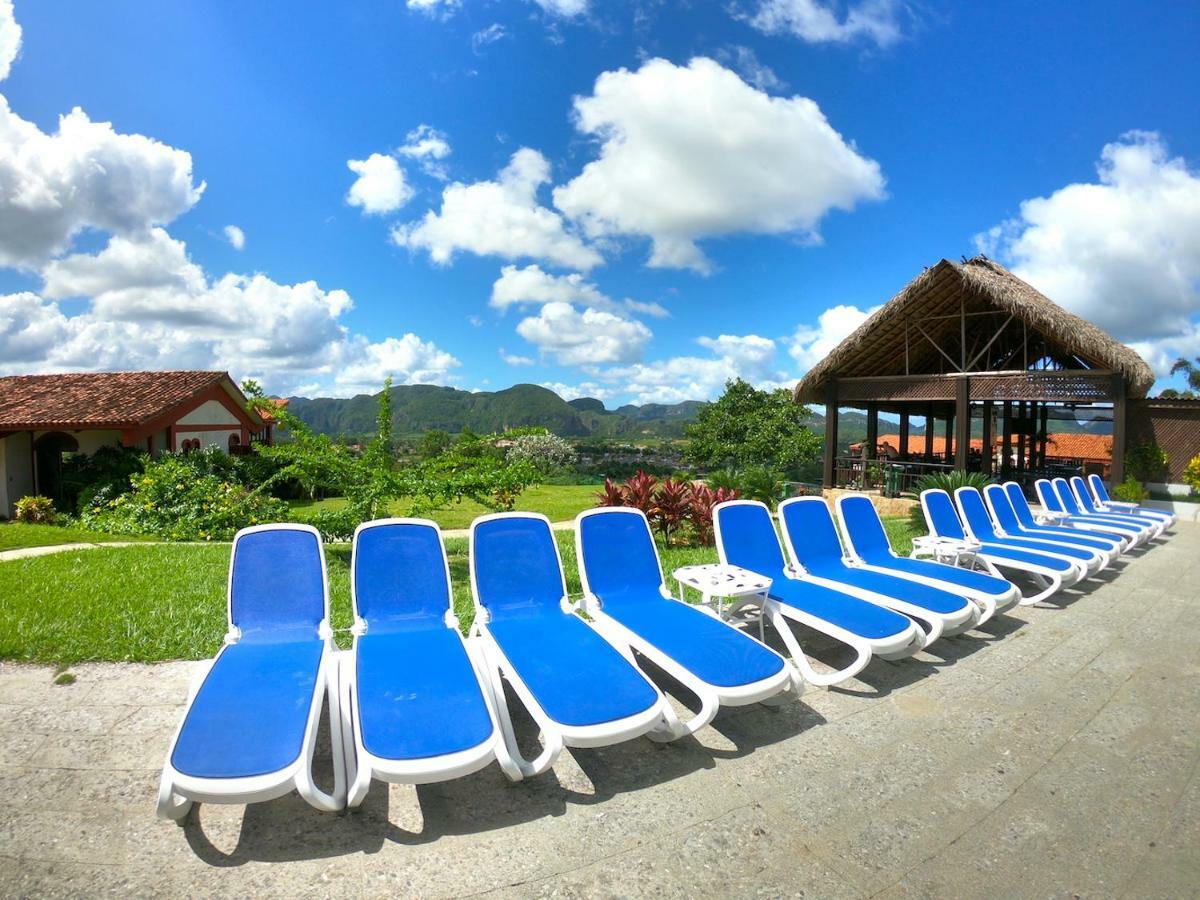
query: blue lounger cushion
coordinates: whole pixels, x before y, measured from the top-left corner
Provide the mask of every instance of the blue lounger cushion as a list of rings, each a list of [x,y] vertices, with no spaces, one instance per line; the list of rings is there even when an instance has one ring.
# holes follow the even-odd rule
[[[780,572],[773,582],[770,592],[771,599],[824,620],[851,633],[867,639],[881,639],[899,635],[913,624],[908,618],[885,608],[824,586],[788,578]]]
[[[601,724],[636,715],[650,709],[658,700],[658,695],[621,654],[575,615],[556,610],[504,616],[489,623],[489,632],[542,708],[552,719],[566,726],[579,727]]]
[[[315,637],[309,640],[282,642],[245,641],[222,647],[187,713],[170,762],[183,775],[207,778],[237,778],[269,774],[284,769],[299,758],[325,644]]]
[[[901,557],[889,556],[885,558],[870,558],[865,560],[868,564],[904,573],[938,580],[970,590],[975,590],[997,596],[1005,596],[1013,590],[1009,582],[986,574],[942,563]]]
[[[735,687],[753,683],[777,674],[784,666],[783,659],[753,640],[698,610],[654,594],[635,597],[630,596],[601,602],[604,612],[706,682],[722,687]]]
[[[1058,572],[1071,572],[1074,568],[1072,563],[1057,556],[1049,555],[1049,552],[1037,552],[1020,548],[1006,543],[1002,544],[986,542],[981,544],[980,552],[989,558],[1000,560],[1006,560],[1040,566]],[[1068,555],[1068,550],[1064,548],[1053,552]],[[1092,559],[1089,554],[1086,559]]]
[[[470,749],[492,738],[494,728],[473,668],[457,633],[445,626],[361,635],[357,640],[357,697],[363,747],[376,757],[395,760],[428,758]]]
[[[854,568],[847,566],[841,568],[818,566],[807,568],[813,575],[903,601],[939,614],[953,614],[961,611],[970,604],[965,598],[941,589],[883,573]]]

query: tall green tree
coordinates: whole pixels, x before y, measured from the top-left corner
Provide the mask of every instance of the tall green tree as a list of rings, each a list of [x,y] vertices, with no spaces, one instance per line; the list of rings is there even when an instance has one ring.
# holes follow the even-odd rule
[[[821,440],[805,424],[812,414],[807,408],[794,402],[790,391],[783,389],[771,391],[759,390],[740,378],[727,382],[722,397],[700,409],[696,422],[686,427],[687,443],[684,457],[691,463],[706,467],[731,467],[766,466],[792,475],[821,453]]]
[[[376,420],[376,434],[365,451],[364,457],[370,467],[383,472],[389,472],[394,468],[395,459],[392,412],[392,379],[389,375],[384,381],[383,389],[379,396]]]
[[[1191,390],[1180,394],[1176,393],[1175,396],[1184,396],[1190,398],[1194,396],[1193,392],[1200,392],[1200,357],[1195,358],[1195,363],[1182,357],[1175,361],[1170,370],[1170,374],[1184,373],[1188,385]],[[1167,396],[1165,390],[1162,395]]]

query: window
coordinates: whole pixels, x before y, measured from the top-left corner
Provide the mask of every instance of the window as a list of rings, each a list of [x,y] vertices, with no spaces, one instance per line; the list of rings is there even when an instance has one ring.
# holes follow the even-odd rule
[[[239,452],[241,445],[240,438],[237,433],[229,434],[228,445],[229,452],[234,453]]]

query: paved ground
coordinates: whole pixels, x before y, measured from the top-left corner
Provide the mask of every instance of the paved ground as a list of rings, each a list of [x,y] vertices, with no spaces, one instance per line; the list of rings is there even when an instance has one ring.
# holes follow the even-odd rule
[[[206,806],[185,829],[152,817],[157,770],[180,711],[191,665],[79,666],[77,684],[54,687],[48,669],[0,665],[0,895],[203,895],[628,896],[842,896],[1181,897],[1200,895],[1200,615],[1200,527],[1187,525],[1089,592],[1071,592],[1059,606],[1030,609],[899,665],[876,662],[846,691],[816,691],[781,708],[752,707],[724,712],[697,737],[662,747],[643,739],[609,749],[565,752],[553,771],[528,783],[510,786],[495,767],[459,781],[416,789],[375,784],[362,811],[346,818],[315,812],[294,796],[247,808]]]

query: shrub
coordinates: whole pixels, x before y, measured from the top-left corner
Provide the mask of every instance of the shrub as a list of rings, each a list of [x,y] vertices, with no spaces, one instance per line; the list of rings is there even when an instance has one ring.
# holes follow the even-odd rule
[[[76,454],[64,461],[62,471],[62,485],[66,507],[77,512],[90,505],[97,494],[104,491],[108,500],[131,489],[131,478],[141,472],[148,457],[143,452],[116,446],[103,446],[90,455]]]
[[[351,539],[355,530],[362,520],[357,510],[350,506],[339,509],[322,509],[307,519],[307,523],[313,526],[319,531],[324,542],[339,541],[346,541]]]
[[[507,450],[507,458],[510,462],[527,461],[540,475],[548,475],[562,471],[572,466],[576,460],[576,452],[568,442],[553,433],[523,435],[516,438],[514,444]]]
[[[712,509],[716,504],[740,496],[736,490],[721,487],[714,489],[706,485],[668,478],[659,484],[654,478],[641,471],[622,486],[606,478],[603,490],[596,494],[597,507],[635,507],[645,512],[651,525],[661,532],[665,541],[670,541],[682,525],[689,524],[693,543],[711,546],[713,539]]]
[[[37,495],[21,497],[14,505],[14,521],[30,524],[53,524],[57,515],[52,500],[48,497]]]
[[[625,501],[625,492],[623,486],[614,482],[609,478],[605,478],[602,490],[594,494],[597,500],[596,507],[619,507],[627,505]]]
[[[994,482],[993,478],[978,472],[953,471],[929,473],[917,480],[912,488],[919,496],[922,491],[939,489],[947,492],[953,497],[954,491],[961,487],[973,487],[979,490]],[[910,509],[910,523],[923,535],[928,528],[920,504]]]
[[[1115,485],[1112,492],[1115,499],[1119,501],[1138,504],[1147,499],[1149,495],[1141,483],[1130,474],[1119,484]]]
[[[1162,481],[1166,479],[1166,473],[1169,463],[1169,458],[1165,451],[1155,443],[1151,441],[1134,448],[1127,453],[1125,459],[1126,471],[1139,481]]]
[[[80,517],[86,527],[117,533],[156,535],[171,540],[228,540],[238,529],[251,525],[286,519],[288,510],[284,502],[273,497],[247,490],[240,485],[226,481],[213,474],[198,474],[195,468],[180,456],[169,454],[147,462],[143,473],[132,478],[132,490],[97,505],[98,495]]]
[[[1191,489],[1192,493],[1200,493],[1200,454],[1198,454],[1190,460],[1184,471],[1182,476],[1183,480]]]
[[[665,479],[654,492],[652,506],[648,516],[650,521],[660,532],[666,542],[670,541],[672,531],[681,525],[688,516],[690,506],[691,494],[689,483],[672,479]]]
[[[640,469],[636,474],[626,481],[624,487],[624,505],[639,509],[649,517],[653,509],[655,489],[657,485],[657,480]]]
[[[738,498],[739,494],[736,490],[719,487],[715,489],[701,484],[693,484],[691,490],[689,521],[694,539],[699,545],[710,546],[714,543],[713,508],[719,503]]]

